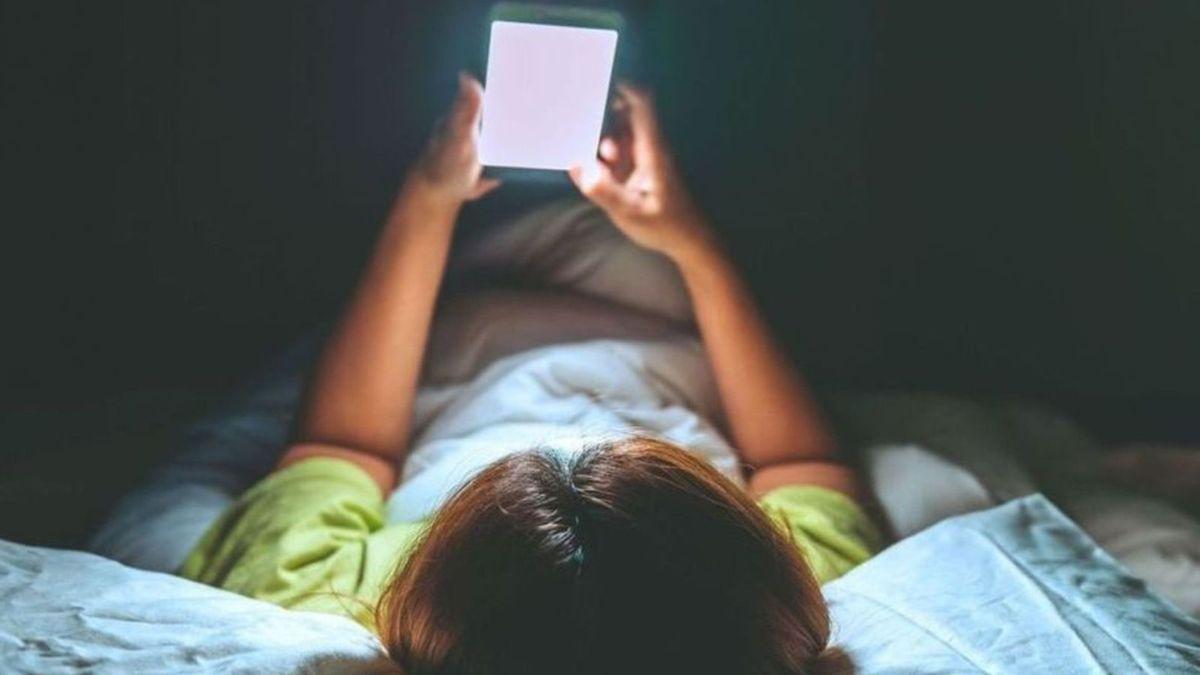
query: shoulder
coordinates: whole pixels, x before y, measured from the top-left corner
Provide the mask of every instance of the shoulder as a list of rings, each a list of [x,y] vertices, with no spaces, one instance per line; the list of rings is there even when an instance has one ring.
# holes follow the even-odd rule
[[[381,583],[379,579],[415,537],[420,525],[384,527],[384,498],[374,479],[352,462],[324,457],[301,460],[268,476],[240,497],[207,533],[180,570],[182,576],[287,607],[344,613],[346,602],[370,592],[365,586]]]

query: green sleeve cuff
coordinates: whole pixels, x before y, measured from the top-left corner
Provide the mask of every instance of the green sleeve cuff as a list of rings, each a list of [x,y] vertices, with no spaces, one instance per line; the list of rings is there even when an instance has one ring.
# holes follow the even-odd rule
[[[811,567],[819,582],[824,583],[843,575],[869,559],[882,548],[883,539],[878,529],[862,507],[848,496],[831,489],[809,485],[794,485],[774,489],[758,501],[768,514],[793,541]]]

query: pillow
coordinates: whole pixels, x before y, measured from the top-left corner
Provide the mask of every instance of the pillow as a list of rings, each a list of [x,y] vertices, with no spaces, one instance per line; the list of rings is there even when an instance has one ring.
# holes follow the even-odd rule
[[[1019,443],[993,405],[953,396],[921,392],[839,394],[827,401],[840,439],[853,450],[893,532],[905,538],[949,517],[980,511],[1037,491],[1033,480],[1023,468],[1016,452]]]
[[[976,514],[951,519],[896,544],[850,574],[825,586],[835,625],[834,641],[862,672],[1164,673],[1195,672],[1200,665],[1200,626],[1146,589],[1145,583],[1129,574],[1041,495],[1034,495]]]

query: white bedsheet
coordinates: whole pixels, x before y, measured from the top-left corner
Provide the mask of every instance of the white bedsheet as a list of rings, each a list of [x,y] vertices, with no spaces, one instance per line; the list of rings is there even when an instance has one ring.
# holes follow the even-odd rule
[[[825,586],[835,624],[834,640],[865,673],[1194,673],[1200,671],[1200,624],[1158,598],[1041,495],[1033,495],[984,512],[947,520],[895,545],[850,574]]]
[[[347,619],[331,615],[292,611],[169,575],[134,569],[92,554],[29,547],[0,540],[0,672],[50,675],[87,672],[104,674],[225,672],[230,673],[372,673],[397,672],[374,636]]]
[[[632,433],[651,433],[668,439],[704,457],[731,479],[741,482],[735,452],[708,420],[717,413],[717,401],[701,345],[692,337],[684,334],[656,341],[602,340],[550,346],[522,352],[496,361],[468,381],[422,390],[422,405],[437,410],[422,410],[431,420],[417,437],[401,483],[389,501],[390,521],[416,521],[430,516],[454,488],[494,461],[510,453],[542,446],[570,453],[607,438]]]

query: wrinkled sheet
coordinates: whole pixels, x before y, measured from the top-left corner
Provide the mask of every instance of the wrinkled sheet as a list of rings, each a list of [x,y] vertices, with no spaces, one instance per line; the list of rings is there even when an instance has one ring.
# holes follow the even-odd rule
[[[51,675],[82,672],[108,674],[225,672],[230,673],[373,673],[396,672],[375,638],[355,623],[337,616],[291,611],[169,575],[134,569],[92,554],[31,547],[0,541],[0,672]]]
[[[834,643],[844,649],[864,672],[1011,673],[1193,673],[1200,670],[1200,624],[1148,591],[1145,583],[1127,572],[1046,499],[1036,494],[978,514],[948,520],[889,548],[866,565],[824,587],[835,622]]]
[[[1032,496],[977,514],[950,519],[892,547],[825,589],[834,616],[834,643],[850,655],[860,673],[1191,673],[1200,669],[1200,626],[1151,594],[1042,497]],[[168,575],[133,569],[91,554],[40,549],[0,541],[0,671],[53,674],[85,671],[101,673],[160,672],[330,673],[392,672],[373,636],[346,618],[286,610]]]
[[[538,348],[500,359],[466,382],[422,389],[422,405],[440,405],[416,439],[400,485],[388,501],[389,521],[418,521],[430,517],[456,487],[491,463],[511,453],[538,447],[554,448],[561,453],[576,452],[591,444],[628,433],[652,433],[670,440],[707,459],[733,481],[742,481],[735,452],[709,420],[716,417],[717,401],[703,349],[694,337],[683,335],[657,340],[597,340]]]
[[[1200,521],[1192,514],[1152,495],[1116,488],[1093,470],[1103,461],[1104,445],[1068,417],[1030,401],[973,399],[921,392],[839,394],[829,402],[842,441],[853,450],[891,528],[899,537],[907,537],[948,517],[983,510],[1018,497],[1044,491],[1089,536],[1160,595],[1194,618],[1200,618]]]

